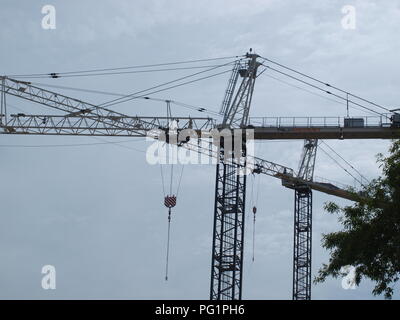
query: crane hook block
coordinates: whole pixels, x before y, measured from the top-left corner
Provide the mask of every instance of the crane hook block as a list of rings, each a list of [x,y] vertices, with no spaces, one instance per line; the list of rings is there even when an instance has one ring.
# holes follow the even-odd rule
[[[176,196],[172,195],[173,196],[166,196],[164,199],[164,204],[167,208],[171,208],[175,207],[176,203]]]
[[[254,205],[253,210],[252,208],[254,215],[257,211],[257,209]]]

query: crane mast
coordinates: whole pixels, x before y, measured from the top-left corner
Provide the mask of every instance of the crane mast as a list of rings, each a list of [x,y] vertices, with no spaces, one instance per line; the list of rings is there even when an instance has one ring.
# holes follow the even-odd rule
[[[232,151],[234,147],[234,138],[228,141],[221,141],[216,172],[215,200],[214,215],[210,295],[210,300],[240,300],[242,295],[243,258],[244,240],[245,208],[246,174],[240,174],[240,165],[246,166],[246,132],[242,136],[241,153],[238,160]],[[231,101],[230,105],[223,106],[224,116],[222,128],[241,128],[247,125],[250,106],[259,63],[255,54],[248,54],[245,64],[234,69],[224,101]],[[233,90],[239,73],[241,81],[238,91]]]
[[[294,237],[293,260],[293,281],[292,296],[293,300],[311,300],[311,273],[312,251],[312,190],[307,184],[294,184],[295,195],[294,214]],[[318,139],[306,139],[304,142],[303,151],[297,176],[306,181],[313,181],[314,170],[318,143]]]

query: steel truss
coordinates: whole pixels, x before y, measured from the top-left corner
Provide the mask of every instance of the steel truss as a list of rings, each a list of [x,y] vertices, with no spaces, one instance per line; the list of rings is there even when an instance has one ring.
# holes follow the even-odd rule
[[[293,278],[293,300],[311,300],[311,268],[312,236],[312,190],[307,186],[299,186],[295,188],[295,199],[294,222],[294,231]]]
[[[225,157],[224,147],[221,146],[219,161],[216,170],[216,185],[213,236],[210,300],[240,300],[242,293],[242,281],[243,257],[245,210],[246,174],[240,174],[241,167],[246,166],[246,150],[243,146],[241,159],[235,159],[234,154]]]
[[[241,167],[246,167],[246,134],[242,134],[240,156],[232,152],[235,146],[234,136],[231,141],[232,145],[221,140],[218,157],[218,162],[216,170],[216,179],[214,219],[211,276],[210,295],[210,300],[240,300],[242,296],[243,245],[244,241],[246,174],[240,174]],[[235,65],[228,86],[224,99],[222,109],[224,116],[222,126],[229,128],[244,128],[248,123],[248,117],[259,63],[257,61],[258,55],[252,54],[247,54],[245,63]],[[235,90],[239,75],[242,79],[237,90]]]

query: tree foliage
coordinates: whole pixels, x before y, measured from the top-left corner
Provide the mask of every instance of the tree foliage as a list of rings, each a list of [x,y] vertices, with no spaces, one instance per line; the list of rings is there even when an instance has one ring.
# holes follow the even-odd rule
[[[322,245],[330,252],[329,263],[322,266],[314,283],[325,281],[328,276],[338,277],[343,275],[341,268],[350,265],[354,267],[356,276],[355,280],[357,285],[361,282],[362,278],[370,278],[375,284],[372,294],[377,295],[383,294],[388,300],[392,297],[394,284],[399,280],[400,272],[400,141],[394,141],[389,149],[390,153],[386,158],[382,154],[378,154],[378,162],[382,171],[382,176],[365,186],[360,201],[351,206],[341,207],[332,202],[325,204],[325,210],[332,214],[337,214],[343,230],[323,235]]]

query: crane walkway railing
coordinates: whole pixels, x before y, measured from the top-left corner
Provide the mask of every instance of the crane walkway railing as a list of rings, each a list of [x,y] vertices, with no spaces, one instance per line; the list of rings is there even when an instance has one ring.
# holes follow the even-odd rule
[[[290,127],[310,128],[317,127],[337,128],[350,127],[364,128],[373,127],[390,127],[392,123],[390,114],[384,114],[380,116],[375,116],[345,117],[250,117],[249,124],[255,127],[273,128]]]

